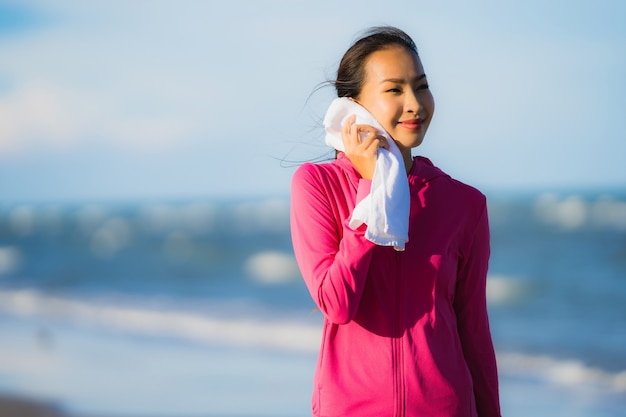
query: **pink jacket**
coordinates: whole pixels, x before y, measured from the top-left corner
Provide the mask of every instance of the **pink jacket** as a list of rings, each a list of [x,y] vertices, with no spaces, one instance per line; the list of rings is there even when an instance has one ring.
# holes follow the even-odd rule
[[[294,175],[292,183],[291,227],[294,251],[309,292],[324,316],[322,342],[315,376],[312,409],[315,417],[375,417],[398,416],[495,417],[500,415],[496,363],[488,322],[485,291],[489,254],[489,230],[485,197],[478,191],[449,177],[425,158],[417,157],[408,176],[411,193],[409,241],[404,252],[375,245],[364,238],[364,226],[355,232],[347,226],[354,205],[368,194],[371,181],[362,179],[343,153],[332,163],[302,165]]]

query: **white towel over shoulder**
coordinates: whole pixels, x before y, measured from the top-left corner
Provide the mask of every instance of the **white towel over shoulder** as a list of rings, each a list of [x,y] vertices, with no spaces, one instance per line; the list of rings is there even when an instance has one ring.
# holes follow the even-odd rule
[[[364,223],[368,226],[364,237],[376,244],[386,246],[392,246],[399,251],[403,251],[408,240],[408,224],[410,205],[409,187],[402,155],[396,144],[389,135],[363,106],[347,98],[337,98],[330,105],[325,116],[324,123],[326,134],[325,140],[326,144],[340,151],[344,151],[341,131],[346,119],[352,115],[356,115],[356,123],[370,125],[378,129],[381,134],[385,136],[389,145],[389,150],[382,148],[378,150],[375,170],[373,176],[370,194],[357,204],[350,219],[349,226],[355,230]]]

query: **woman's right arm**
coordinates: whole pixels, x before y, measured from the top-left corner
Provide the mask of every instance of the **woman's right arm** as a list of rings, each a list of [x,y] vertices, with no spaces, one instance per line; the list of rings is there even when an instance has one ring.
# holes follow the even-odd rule
[[[356,312],[365,284],[373,249],[375,245],[364,237],[365,226],[353,231],[348,225],[348,218],[339,223],[335,217],[338,203],[323,187],[319,172],[314,164],[304,164],[296,172],[292,180],[291,195],[291,229],[294,252],[301,272],[311,296],[328,320],[337,324],[344,324],[352,320]],[[361,180],[363,185],[357,193],[357,201],[369,192],[367,180]]]

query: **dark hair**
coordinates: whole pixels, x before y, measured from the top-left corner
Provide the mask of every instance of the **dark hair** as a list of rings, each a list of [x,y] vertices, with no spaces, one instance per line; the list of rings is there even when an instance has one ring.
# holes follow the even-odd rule
[[[403,47],[419,56],[416,45],[409,35],[397,28],[388,26],[370,28],[361,35],[346,52],[341,60],[338,68],[336,80],[332,82],[337,92],[338,97],[349,97],[356,98],[360,94],[364,81],[365,74],[364,69],[367,58],[374,52],[394,46],[399,46]]]

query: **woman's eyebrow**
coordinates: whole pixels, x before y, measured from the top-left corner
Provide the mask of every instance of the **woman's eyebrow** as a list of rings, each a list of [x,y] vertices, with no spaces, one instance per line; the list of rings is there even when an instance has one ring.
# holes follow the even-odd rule
[[[406,80],[401,78],[389,78],[381,81],[381,83],[383,83],[388,82],[401,84],[406,82]],[[426,74],[424,73],[417,77],[414,82],[417,82],[421,80],[426,78]]]

